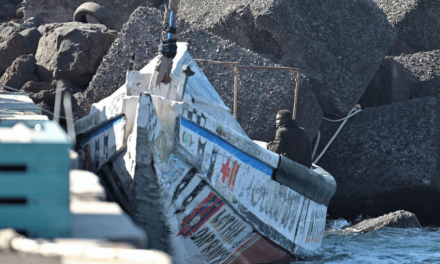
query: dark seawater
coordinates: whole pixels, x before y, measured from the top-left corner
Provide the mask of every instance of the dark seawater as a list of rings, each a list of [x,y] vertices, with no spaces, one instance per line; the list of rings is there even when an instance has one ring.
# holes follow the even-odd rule
[[[346,231],[340,228],[349,224],[343,219],[330,222],[326,229],[322,245],[316,256],[309,257],[303,261],[295,263],[305,264],[324,263],[381,263],[385,264],[392,263],[440,263],[440,228],[410,228],[406,229],[392,228],[386,228],[364,234],[359,234]]]

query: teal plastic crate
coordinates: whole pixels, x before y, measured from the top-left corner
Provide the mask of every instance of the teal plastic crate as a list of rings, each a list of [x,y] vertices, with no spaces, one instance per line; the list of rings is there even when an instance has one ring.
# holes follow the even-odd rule
[[[70,222],[69,199],[69,173],[71,161],[69,155],[70,144],[67,135],[56,123],[49,121],[44,121],[37,123],[33,122],[27,124],[21,123],[9,126],[0,126],[0,228],[13,228],[32,237],[41,237],[45,238],[64,237],[69,235]]]

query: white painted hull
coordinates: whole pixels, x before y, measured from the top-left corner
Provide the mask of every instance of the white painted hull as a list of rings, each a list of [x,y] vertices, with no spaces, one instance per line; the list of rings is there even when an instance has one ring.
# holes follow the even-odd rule
[[[92,106],[91,114],[75,124],[78,135],[78,148],[82,158],[84,168],[100,174],[108,188],[121,205],[148,234],[150,246],[173,255],[175,263],[254,263],[288,259],[293,255],[310,255],[320,247],[324,231],[327,208],[319,199],[310,199],[298,192],[273,180],[280,162],[280,156],[260,147],[248,138],[189,54],[184,44],[179,44],[178,53],[175,58],[171,84],[153,88],[155,59],[139,72],[132,72],[129,81],[130,94],[136,94],[140,96],[126,96],[127,84],[123,86],[111,96]],[[185,88],[180,77],[183,65],[189,65],[197,73],[189,79]],[[333,177],[326,175],[324,181],[334,185]],[[305,170],[314,177],[313,172]]]

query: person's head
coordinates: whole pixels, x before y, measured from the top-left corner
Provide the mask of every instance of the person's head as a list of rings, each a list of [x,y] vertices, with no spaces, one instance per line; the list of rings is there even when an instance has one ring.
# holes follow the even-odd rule
[[[284,125],[292,119],[292,113],[288,110],[281,110],[277,112],[276,119],[276,127],[278,128],[280,126]]]

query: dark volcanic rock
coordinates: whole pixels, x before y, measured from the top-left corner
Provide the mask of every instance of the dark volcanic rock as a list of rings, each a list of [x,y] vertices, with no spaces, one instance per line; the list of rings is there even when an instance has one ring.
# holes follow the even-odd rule
[[[13,3],[9,0],[0,0],[0,9],[4,7],[2,6],[8,5]]]
[[[407,100],[411,98],[432,97],[440,96],[440,50],[432,50],[434,51],[423,52],[393,57],[388,57],[384,60],[380,69],[373,78],[364,94],[361,98],[359,102],[363,107],[372,107]]]
[[[10,2],[15,5],[17,6],[18,5],[22,3],[24,1],[22,0],[11,0]]]
[[[128,68],[129,57],[132,53],[136,53],[136,57],[134,69],[139,70],[145,66],[150,60],[156,56],[157,46],[160,40],[159,38],[162,30],[162,14],[159,10],[138,8],[132,15],[131,19],[125,24],[118,36],[110,48],[107,54],[103,59],[101,64],[96,74],[93,78],[84,94],[79,102],[82,109],[88,114],[91,104],[99,101],[109,96],[125,83],[127,66]],[[79,118],[83,116],[76,116]],[[138,32],[144,32],[141,34]]]
[[[52,111],[54,103],[55,95],[55,87],[52,86],[51,83],[43,82],[31,81],[26,82],[21,89],[21,90],[29,94],[29,97],[37,104],[44,102],[48,105],[50,103],[52,107],[51,109]]]
[[[5,41],[8,36],[15,32],[20,32],[21,30],[20,25],[15,23],[10,23],[1,23],[0,26],[0,43]]]
[[[263,1],[239,0],[211,1],[197,0],[195,1],[182,1],[181,6],[181,15],[191,26],[206,29],[224,38],[229,39],[241,45],[284,65],[297,67],[301,68],[302,73],[310,79],[311,88],[317,97],[324,113],[337,116],[344,115],[353,108],[365,90],[389,49],[395,38],[395,30],[389,23],[384,13],[373,1],[357,0],[341,0],[336,2],[324,0],[275,0]]]
[[[0,8],[0,19],[5,21],[9,21],[11,19],[16,17],[16,10],[17,10],[16,6],[10,3],[11,4],[7,4],[1,7]]]
[[[354,232],[365,233],[376,230],[386,227],[405,228],[422,228],[415,214],[405,211],[401,210],[391,213],[372,219],[368,219],[346,228],[344,228]]]
[[[298,98],[297,115],[296,120],[300,126],[306,129],[311,143],[314,138],[317,135],[323,119],[323,114],[318,102],[314,94],[311,89],[311,86],[308,79],[302,76],[300,82],[298,94]]]
[[[104,56],[107,52],[117,35],[116,31],[110,30],[103,25],[95,24],[87,24],[75,22],[70,23],[42,25],[38,28],[43,35],[40,41],[36,55],[37,63],[37,72],[38,78],[42,81],[50,82],[54,79],[64,79],[69,80],[77,86],[87,86],[98,68]]]
[[[24,7],[20,7],[22,8],[18,8],[16,11],[16,17],[19,18],[23,18],[24,16]]]
[[[407,0],[403,1],[387,0],[374,0],[384,11],[389,21],[397,30],[398,36],[389,53],[391,55],[409,54],[424,51],[428,51],[436,49],[440,49],[440,21],[438,18],[440,15],[440,2],[436,0]]]
[[[114,20],[115,29],[119,31],[123,25],[129,18],[131,13],[139,6],[159,6],[164,0],[129,0],[119,1],[97,0],[93,1],[87,0],[71,0],[67,1],[51,0],[27,0],[24,5],[25,9],[25,19],[32,17],[37,17],[41,24],[57,23],[72,22],[75,10],[82,4],[86,2],[94,2],[103,6],[106,8]]]
[[[359,104],[364,108],[368,108],[400,102],[406,101],[411,98],[411,91],[417,90],[419,82],[417,77],[399,61],[392,57],[387,56],[382,63],[382,64],[378,71],[374,76],[366,90],[359,101]]]
[[[35,65],[36,61],[33,55],[23,55],[18,57],[6,71],[0,79],[0,84],[6,85],[14,88],[19,89],[28,81],[37,80],[35,73]]]
[[[431,51],[399,56],[394,58],[394,59],[400,63],[410,71],[413,75],[417,77],[419,82],[418,86],[413,88],[411,94],[411,98],[429,97],[433,96],[434,97],[440,96],[440,49]]]
[[[373,108],[367,109],[351,118],[318,163],[333,175],[338,184],[338,188],[329,205],[329,213],[332,218],[338,218],[353,219],[361,213],[372,216],[379,216],[391,211],[402,210],[410,211],[416,214],[422,224],[440,224],[440,204],[436,201],[440,199],[439,154],[439,99],[429,97]],[[319,150],[325,145],[334,134],[340,123],[332,123],[325,121],[321,127],[322,138]]]
[[[44,90],[50,90],[53,88],[50,83],[45,82],[31,81],[27,81],[21,88],[21,90],[27,93],[37,93]],[[38,103],[42,101],[43,100],[38,100],[33,102]]]
[[[33,17],[27,19],[19,26],[22,28],[31,28],[38,27],[39,25],[37,18]]]
[[[163,19],[162,12],[151,8],[138,8],[124,26],[117,39],[113,44],[89,86],[82,97],[77,96],[82,110],[89,111],[91,104],[108,96],[125,83],[125,79],[128,62],[128,56],[133,52],[137,54],[136,59],[135,69],[139,70],[156,56],[157,46],[162,28],[161,24]],[[266,141],[272,140],[275,135],[275,118],[277,110],[293,108],[295,80],[289,72],[261,70],[239,70],[238,121],[251,138]],[[266,65],[274,65],[272,62],[231,42],[205,32],[197,30],[191,30],[183,24],[178,27],[181,34],[181,40],[189,42],[190,52],[194,58],[213,60],[232,61],[241,60],[243,64]],[[322,113],[316,100],[308,85],[307,80],[303,80],[300,85],[298,112],[298,123],[307,129],[311,138],[315,136],[322,120]],[[200,66],[227,105],[232,109],[233,103],[233,75],[230,69],[219,66],[200,64]],[[76,113],[77,118],[82,116]],[[146,34],[138,34],[142,31]]]
[[[2,18],[4,14],[5,13],[6,13],[7,6],[11,5],[11,2],[8,0],[0,0],[0,23],[4,20],[6,20]],[[5,6],[5,10],[3,10],[4,8]]]
[[[269,70],[255,70],[239,69],[237,120],[250,138],[254,140],[269,141],[273,140],[276,132],[275,123],[275,117],[277,112],[282,109],[293,110],[295,82],[294,76],[288,72]],[[248,64],[274,66],[274,63],[230,41],[226,41],[216,36],[206,32],[195,30],[185,30],[180,37],[189,44],[191,55],[195,58],[222,61],[243,61],[244,66]],[[299,124],[307,130],[310,140],[315,137],[322,122],[322,112],[306,78],[301,77],[298,98],[297,120]],[[202,69],[225,103],[233,111],[233,75],[230,69],[219,65],[201,64]]]
[[[54,111],[55,98],[56,94],[57,80],[50,83],[46,82],[42,82],[30,81],[24,84],[21,90],[27,93],[34,103],[38,105],[42,108],[48,110],[52,112]],[[61,91],[69,90],[71,94],[79,93],[79,91],[70,81],[66,80],[59,80],[62,85]],[[72,95],[72,107],[74,111],[78,106],[76,98]],[[61,115],[64,116],[64,107],[62,102],[61,111]],[[54,117],[51,114],[44,112],[43,114],[47,115],[50,118]]]
[[[24,54],[35,54],[41,34],[36,28],[27,28],[21,27],[17,24],[11,23],[6,23],[1,25],[0,26],[0,75],[3,75],[5,71],[12,63],[16,58]]]

